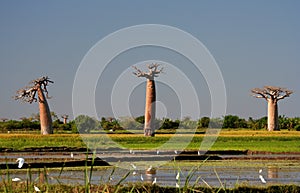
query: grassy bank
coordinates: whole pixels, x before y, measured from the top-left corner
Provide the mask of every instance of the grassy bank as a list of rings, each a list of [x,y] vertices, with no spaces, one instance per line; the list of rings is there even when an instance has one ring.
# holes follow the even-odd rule
[[[95,185],[91,186],[87,190],[85,186],[75,185],[55,185],[35,184],[42,192],[64,192],[73,193],[96,192],[94,193],[111,192],[126,193],[130,192],[135,193],[148,192],[157,193],[161,192],[168,193],[187,192],[194,193],[198,192],[209,193],[213,193],[217,192],[222,193],[226,192],[229,193],[250,193],[248,192],[263,193],[267,192],[274,193],[296,193],[300,192],[300,187],[295,185],[276,185],[264,187],[238,186],[232,189],[223,187],[219,188],[207,187],[185,187],[181,188],[169,187],[164,187],[147,183],[135,183],[137,184],[121,185],[117,186],[108,184],[104,185]],[[10,192],[17,193],[30,192],[34,192],[34,186],[29,183],[14,183],[8,184],[8,182],[2,182],[0,185],[0,192]]]
[[[153,149],[160,148],[174,150],[187,146],[186,149],[191,150],[198,150],[204,137],[204,134],[197,134],[194,136],[190,134],[182,134],[178,135],[170,134],[161,134],[154,137],[145,137],[141,134],[112,134],[108,135],[102,134],[89,135],[67,134],[57,134],[45,136],[37,134],[0,134],[0,148],[12,148],[18,150],[26,148],[43,147],[86,147],[86,143],[93,144],[97,147],[102,148],[118,147],[132,149]],[[300,132],[289,131],[275,132],[256,131],[244,130],[240,131],[234,130],[226,130],[221,132],[211,149],[214,150],[248,150],[257,151],[280,152],[300,152]]]

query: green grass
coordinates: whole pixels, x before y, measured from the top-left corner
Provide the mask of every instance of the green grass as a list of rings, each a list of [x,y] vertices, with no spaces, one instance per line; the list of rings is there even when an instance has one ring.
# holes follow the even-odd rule
[[[70,134],[66,135],[67,134],[58,135],[60,134],[50,135],[45,136],[38,134],[0,134],[0,148],[12,148],[18,150],[25,149],[23,148],[44,147],[86,147],[86,146],[82,140],[79,135],[74,134]]]
[[[222,137],[222,136],[218,138],[216,142],[212,148],[214,150],[247,150],[260,151],[281,152],[299,152],[300,150],[300,137],[298,136],[292,137],[294,136],[290,136],[286,137],[284,136],[254,137],[256,136],[250,137]]]
[[[191,150],[198,150],[205,135],[198,134],[194,136],[190,134],[182,134],[178,135],[170,134],[161,134],[154,137],[145,137],[141,134],[113,134],[109,135],[101,134],[88,135],[66,134],[57,134],[44,136],[37,134],[0,134],[0,148],[12,148],[18,150],[26,148],[43,147],[81,147],[85,148],[89,143],[89,147],[107,148],[116,147],[132,149],[154,149],[158,148],[162,149],[171,150],[180,149],[187,145],[186,149]],[[280,152],[300,152],[300,132],[287,131],[277,132],[254,131],[246,130],[239,131],[235,130],[223,130],[220,134],[211,149],[212,150],[248,150],[257,151]]]
[[[130,192],[136,193],[143,192],[154,192],[177,193],[182,192],[199,193],[197,192],[213,193],[217,192],[224,193],[224,192],[231,193],[246,193],[253,192],[257,193],[272,192],[276,193],[291,192],[295,193],[300,191],[300,186],[292,185],[273,185],[264,187],[246,186],[241,185],[234,188],[224,188],[196,186],[189,186],[181,188],[159,186],[157,185],[153,185],[150,183],[133,183],[125,185],[121,185],[117,186],[110,184],[90,185],[88,191],[85,186],[81,185],[49,184],[34,184],[43,192],[64,192],[73,193],[96,192],[100,193],[109,192],[127,193]],[[0,192],[22,193],[29,192],[33,192],[33,183],[13,183],[9,185],[7,181],[3,180],[0,183]]]

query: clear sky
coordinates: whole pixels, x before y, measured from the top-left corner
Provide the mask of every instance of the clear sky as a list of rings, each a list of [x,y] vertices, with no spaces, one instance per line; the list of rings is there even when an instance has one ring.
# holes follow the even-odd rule
[[[0,63],[1,67],[0,76],[0,117],[15,119],[26,117],[38,112],[38,104],[23,104],[12,99],[15,91],[27,85],[30,80],[47,75],[56,83],[49,86],[49,94],[53,97],[49,101],[51,110],[59,115],[66,114],[72,115],[72,89],[76,72],[83,58],[96,43],[109,34],[126,27],[143,24],[160,24],[172,26],[188,32],[202,42],[214,57],[222,73],[226,88],[227,98],[227,114],[233,114],[246,118],[251,117],[258,118],[266,115],[266,104],[264,100],[251,97],[250,92],[251,88],[267,85],[282,86],[294,91],[290,98],[280,101],[279,108],[279,113],[291,117],[300,117],[299,101],[300,93],[299,75],[300,71],[300,1],[293,0],[283,1],[276,0],[258,1],[176,1],[172,0],[166,1],[61,1],[19,1],[1,0],[0,5]],[[170,53],[165,49],[149,47],[141,47],[126,52],[114,59],[99,80],[96,91],[96,105],[98,117],[112,116],[111,94],[113,85],[125,70],[121,63],[125,63],[129,66],[145,60],[161,60],[171,64],[177,62],[177,67],[187,71],[186,75],[192,81],[199,98],[201,116],[210,115],[210,97],[208,87],[204,79],[193,74],[193,68],[185,68],[184,64],[190,62],[178,54]],[[157,80],[157,97],[160,102],[158,107],[163,114],[175,118],[179,116],[178,97],[174,96],[174,90],[159,81],[160,76]],[[134,116],[143,114],[145,91],[145,84],[140,84],[132,90],[129,108]],[[198,115],[192,112],[180,116],[190,116],[195,119]],[[172,76],[166,67],[164,76]],[[123,100],[121,96],[115,99],[117,103]],[[191,100],[189,105],[193,106],[195,102]]]

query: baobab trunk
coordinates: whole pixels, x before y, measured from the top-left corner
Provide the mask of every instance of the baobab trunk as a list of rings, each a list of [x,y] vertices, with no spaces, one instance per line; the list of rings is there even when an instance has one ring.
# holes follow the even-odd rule
[[[163,68],[159,69],[158,70],[159,64],[154,64],[150,65],[147,65],[149,72],[144,72],[134,66],[132,67],[137,71],[132,73],[138,77],[144,77],[147,79],[146,92],[145,115],[144,132],[145,137],[146,136],[154,136],[155,134],[155,104],[156,98],[155,83],[154,78],[156,77],[162,72]]]
[[[147,136],[154,136],[155,132],[155,105],[156,97],[155,84],[154,80],[147,79],[146,91],[146,95],[145,112],[145,116],[144,131],[144,135]]]
[[[45,135],[49,134],[53,134],[52,124],[52,120],[49,107],[45,96],[41,88],[39,86],[38,90],[39,106],[40,114],[40,118],[41,134]]]
[[[279,130],[278,117],[278,108],[277,101],[270,99],[268,99],[268,131],[277,131]]]

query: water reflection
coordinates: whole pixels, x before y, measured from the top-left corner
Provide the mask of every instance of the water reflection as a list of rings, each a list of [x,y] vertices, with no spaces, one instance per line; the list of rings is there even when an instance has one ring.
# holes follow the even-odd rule
[[[274,179],[278,178],[279,174],[278,176],[279,170],[277,166],[268,166],[268,178],[270,179]]]
[[[214,162],[195,170],[195,171],[190,180],[190,186],[195,185],[206,186],[205,182],[211,186],[220,187],[220,181],[229,188],[238,185],[236,184],[257,185],[263,185],[258,176],[259,169],[263,169],[261,175],[265,177],[267,182],[266,185],[275,184],[293,184],[300,185],[300,170],[299,165],[294,165],[288,164],[279,166],[260,167],[246,163],[244,164],[248,166],[236,166],[231,161],[229,165],[224,164],[220,166],[214,166]],[[123,183],[140,182],[154,183],[155,179],[157,184],[163,186],[176,186],[176,182],[180,187],[184,186],[185,179],[188,176],[192,166],[184,166],[180,167],[180,181],[176,179],[179,169],[171,166],[163,166],[155,168],[155,173],[147,174],[147,168],[140,170],[117,168],[109,167],[102,169],[94,169],[91,181],[92,184],[117,184],[129,171],[130,174]],[[32,171],[33,180],[34,179],[38,178],[41,183],[48,181],[51,184],[55,184],[59,183],[66,184],[84,184],[84,169],[68,171],[66,167],[60,174],[60,170],[36,171]],[[11,178],[16,177],[20,178],[24,180],[27,178],[27,170],[18,170],[18,173],[14,174]],[[115,170],[112,176],[110,176],[113,170]]]
[[[155,173],[154,175],[147,175],[146,173],[144,180],[144,181],[149,183],[153,183],[153,182],[156,178],[156,177]]]

